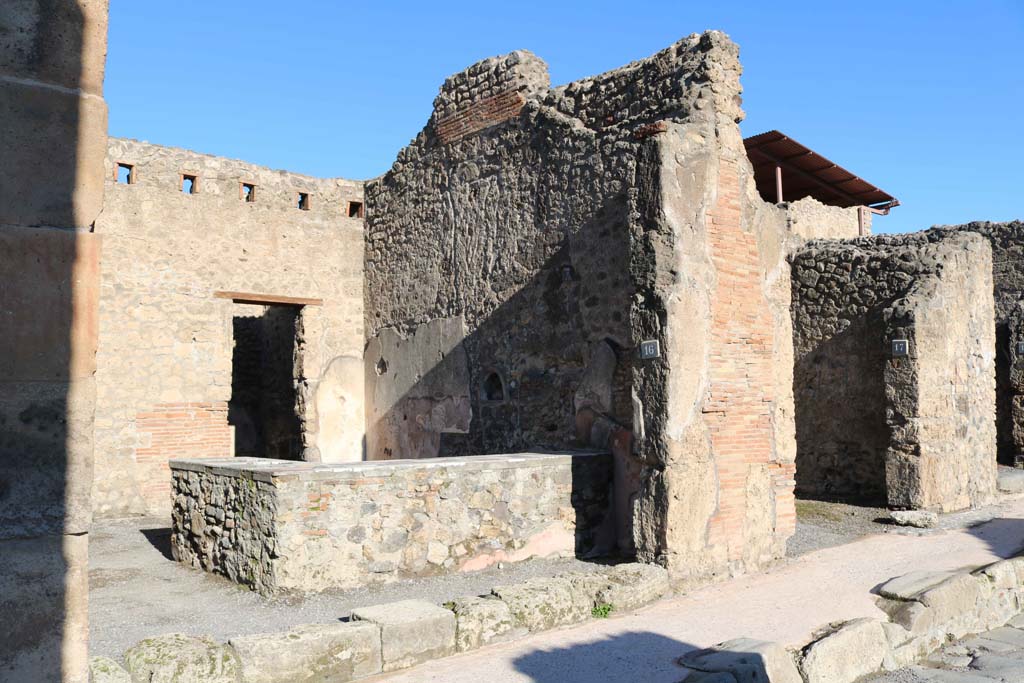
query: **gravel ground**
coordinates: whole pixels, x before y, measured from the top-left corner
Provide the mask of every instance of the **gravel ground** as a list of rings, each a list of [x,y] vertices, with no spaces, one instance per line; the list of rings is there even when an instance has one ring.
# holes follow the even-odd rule
[[[573,559],[532,560],[473,573],[428,578],[342,592],[333,591],[307,597],[291,596],[268,599],[219,576],[181,566],[170,558],[169,530],[163,517],[96,521],[90,533],[90,654],[120,659],[122,652],[141,639],[165,633],[205,634],[222,641],[236,635],[280,631],[305,623],[323,623],[346,618],[353,608],[413,598],[439,603],[461,596],[485,594],[495,585],[593,567],[594,563]]]
[[[884,508],[851,505],[842,503],[810,500],[796,500],[797,522],[795,534],[789,541],[787,547],[787,557],[794,558],[819,549],[845,544],[867,535],[878,533],[892,533],[910,535],[926,535],[942,530],[965,528],[989,521],[1001,515],[1003,502],[973,510],[939,516],[937,525],[932,529],[921,529],[897,526],[888,519],[888,511]],[[1018,480],[1024,481],[1024,471],[1000,466],[999,471],[1001,485]],[[1004,497],[1004,501],[1014,500],[1024,488],[1024,484],[1009,484],[1016,492]]]

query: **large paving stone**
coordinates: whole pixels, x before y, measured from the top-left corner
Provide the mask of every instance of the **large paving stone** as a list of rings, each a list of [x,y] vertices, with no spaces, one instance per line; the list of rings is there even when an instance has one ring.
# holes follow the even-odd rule
[[[914,674],[927,683],[993,683],[993,679],[976,673],[970,672],[954,671],[921,667],[915,667],[911,669]],[[894,680],[893,683],[903,683],[903,681],[898,681]],[[881,680],[876,683],[883,683]]]
[[[495,598],[467,597],[453,601],[452,608],[456,618],[456,646],[459,653],[490,644],[509,640],[527,633],[527,629],[517,626],[508,606],[505,602]]]
[[[302,625],[287,632],[244,636],[232,639],[230,643],[239,657],[243,683],[276,683],[282,681],[293,683],[345,682],[378,673],[382,671],[381,632],[379,626],[371,623],[353,622],[347,623]]]
[[[957,637],[988,628],[990,607],[988,601],[994,590],[988,578],[967,574],[958,574],[919,594],[913,602],[904,603],[890,613],[892,621],[901,625],[917,635],[936,629]]]
[[[1001,627],[962,641],[965,646],[973,650],[986,650],[997,653],[1024,651],[1024,631],[1009,627]]]
[[[662,566],[636,563],[630,563],[616,566],[606,574],[607,583],[598,594],[596,602],[613,605],[614,611],[620,613],[632,611],[659,599],[668,593],[670,589],[668,571]]]
[[[240,673],[239,662],[233,650],[206,637],[197,637],[180,634],[169,634],[140,641],[125,652],[124,661],[135,683],[237,683]]]
[[[118,662],[106,657],[91,657],[89,661],[89,683],[132,683],[132,679],[130,675]]]
[[[864,676],[881,670],[889,652],[889,644],[880,621],[866,618],[852,621],[809,646],[800,667],[808,683],[851,683]]]
[[[746,638],[741,638],[722,643],[712,648],[689,652],[680,658],[680,662],[686,667],[710,674],[722,673],[731,675],[737,683],[804,683],[789,653],[777,643]],[[718,683],[717,679],[709,678],[707,682],[714,681]],[[706,679],[696,679],[704,683]]]
[[[590,616],[584,617],[574,602],[574,592],[568,580],[561,578],[550,578],[546,579],[532,579],[521,583],[495,587],[491,592],[507,604],[516,623],[532,632],[547,630],[559,626],[578,622]]]
[[[456,651],[456,618],[452,611],[424,601],[408,600],[360,608],[352,610],[352,620],[375,623],[380,627],[383,663],[382,670],[386,672],[409,667],[422,662],[451,655]]]
[[[904,600],[910,600],[920,593],[941,583],[956,573],[948,571],[937,572],[929,571],[916,571],[891,579],[879,588],[879,594],[886,598]]]
[[[970,669],[980,674],[1004,683],[1021,683],[1024,679],[1024,660],[993,654],[980,654],[974,658],[970,665]]]

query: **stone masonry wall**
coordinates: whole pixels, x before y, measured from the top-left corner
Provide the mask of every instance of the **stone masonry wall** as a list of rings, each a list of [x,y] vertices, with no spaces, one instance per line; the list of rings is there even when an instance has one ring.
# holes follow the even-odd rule
[[[883,236],[846,241],[811,241],[792,255],[797,443],[797,490],[805,495],[855,499],[894,506],[956,509],[986,503],[994,492],[994,384],[993,332],[989,323],[990,251],[981,239],[936,231],[904,236]],[[892,339],[908,339],[908,357],[893,357]]]
[[[612,389],[616,368],[627,362],[628,254],[625,243],[627,161],[619,154],[605,158],[593,131],[582,129],[539,100],[549,95],[546,65],[528,52],[483,61],[445,82],[428,126],[400,155],[392,171],[367,186],[367,332],[368,458],[401,458],[517,451],[532,448],[561,448],[589,443],[589,425],[578,427],[576,412],[589,407],[612,428],[630,424],[631,402],[613,402],[614,394],[629,393],[621,373],[618,393]],[[474,134],[448,135],[448,120],[503,92],[527,100],[519,113],[479,121]],[[599,390],[577,397],[587,377],[594,378]],[[493,374],[498,391],[490,396],[484,387]],[[604,350],[612,348],[611,364],[603,365]]]
[[[789,202],[786,207],[788,227],[794,234],[807,239],[834,239],[853,238],[870,235],[872,213],[861,207],[838,207],[824,204],[809,196],[794,202]],[[859,213],[864,210],[864,234],[861,234]]]
[[[993,273],[993,288],[995,301],[997,392],[997,423],[999,462],[1009,465],[1014,464],[1024,458],[1024,402],[1024,388],[1013,377],[1017,357],[1014,339],[1016,334],[1011,321],[1012,312],[1024,296],[1024,223],[1019,220],[1005,223],[975,222],[959,226],[944,226],[939,229],[976,233],[988,239],[992,249]]]
[[[481,569],[496,563],[605,550],[613,539],[608,524],[611,460],[603,454],[524,454],[330,466],[251,458],[175,461],[172,547],[176,560],[220,574],[263,593],[279,591],[315,592],[335,588],[345,589],[406,578]]]
[[[784,258],[785,214],[757,197],[739,131],[739,65],[736,48],[723,34],[711,32],[686,38],[647,59],[551,90],[537,59],[525,52],[485,61],[446,82],[430,122],[384,177],[367,185],[367,336],[368,454],[372,457],[414,457],[586,444],[612,448],[623,477],[617,493],[639,518],[627,522],[643,560],[662,562],[682,578],[754,567],[780,554],[793,527],[793,449],[788,267]],[[444,133],[451,101],[461,110],[512,89],[524,102],[516,116],[506,109],[456,137]],[[640,341],[659,340],[662,359],[638,360]]]
[[[358,460],[362,458],[362,226],[360,218],[349,218],[349,201],[362,202],[361,183],[342,180],[320,180],[187,151],[128,140],[111,140],[107,158],[107,197],[95,231],[105,239],[100,305],[94,498],[97,515],[117,515],[159,512],[169,509],[169,458],[232,455],[227,403],[231,399],[233,316],[250,314],[255,307],[215,296],[217,291],[321,299],[323,304],[302,307],[295,334],[297,401],[306,458],[333,461]],[[116,164],[133,165],[133,184],[116,183]],[[188,195],[181,190],[181,174],[197,177],[197,192]],[[153,414],[178,423],[155,431],[148,422]],[[255,184],[255,202],[242,201],[240,183]],[[298,208],[298,192],[309,194],[309,210]]]
[[[891,358],[886,365],[887,411],[890,439],[886,459],[886,486],[889,506],[956,510],[988,504],[996,497],[995,338],[989,246],[983,240],[953,238],[961,247],[946,257],[935,277],[920,279],[903,300],[895,302],[889,326],[892,335],[909,340],[909,358]]]

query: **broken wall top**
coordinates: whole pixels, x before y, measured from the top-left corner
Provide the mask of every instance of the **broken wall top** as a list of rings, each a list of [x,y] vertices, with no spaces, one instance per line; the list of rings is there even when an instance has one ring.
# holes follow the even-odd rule
[[[684,120],[718,111],[738,122],[742,119],[739,78],[741,71],[737,46],[721,31],[708,31],[690,35],[652,56],[611,71],[551,89],[546,63],[531,52],[523,50],[483,60],[446,79],[435,101],[432,115],[426,127],[409,146],[399,152],[394,171],[417,158],[425,150],[440,144],[453,143],[486,129],[517,117],[528,102],[546,106],[568,117],[570,124],[598,131],[632,128],[662,120]]]

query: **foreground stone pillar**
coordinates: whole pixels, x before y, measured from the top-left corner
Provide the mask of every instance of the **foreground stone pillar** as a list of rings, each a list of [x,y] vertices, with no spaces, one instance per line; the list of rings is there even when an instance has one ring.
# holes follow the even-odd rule
[[[107,0],[25,0],[0,4],[0,145],[5,163],[0,171],[0,366],[0,614],[0,679],[7,681],[86,681],[88,628],[88,533],[90,506],[99,241],[89,230],[101,208],[107,119],[102,87],[106,48]]]
[[[791,323],[789,313],[789,270],[785,260],[786,225],[783,213],[758,198],[738,127],[739,64],[733,43],[714,41],[704,57],[710,79],[689,122],[664,124],[662,132],[651,137],[638,172],[640,219],[633,229],[632,265],[638,292],[631,314],[635,348],[656,339],[661,355],[634,364],[634,392],[643,409],[643,429],[637,445],[645,467],[635,509],[634,535],[639,560],[666,565],[677,585],[753,570],[782,555],[795,526],[793,487],[795,452],[793,419]]]

